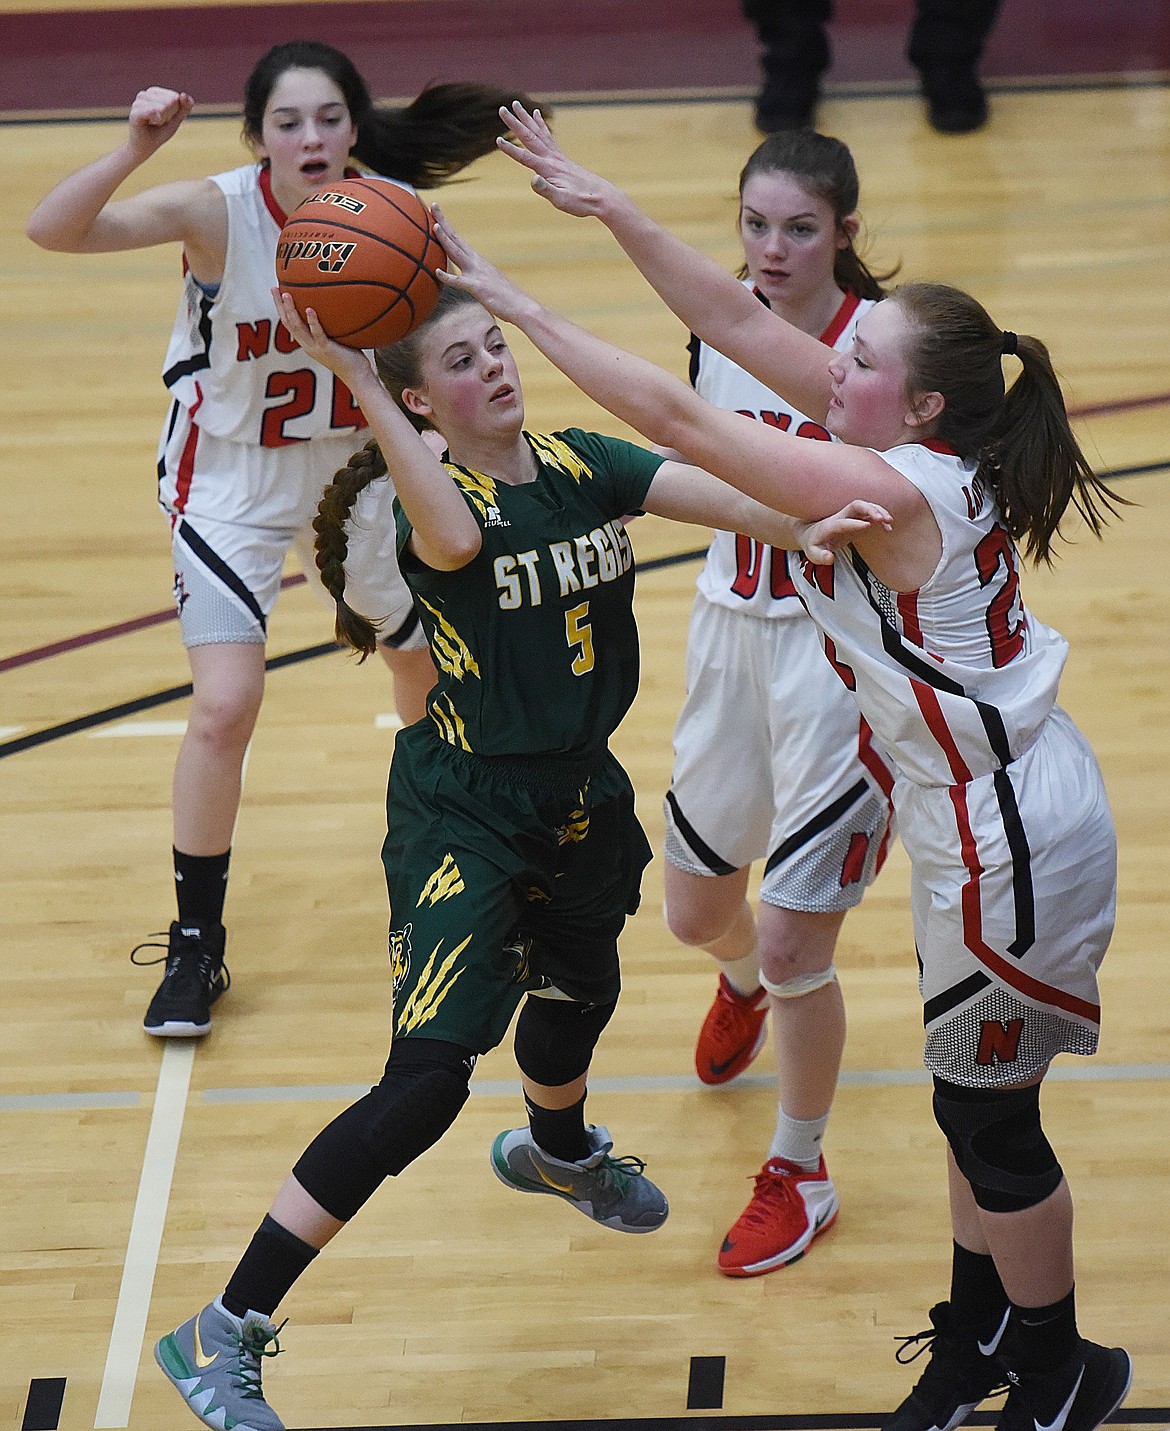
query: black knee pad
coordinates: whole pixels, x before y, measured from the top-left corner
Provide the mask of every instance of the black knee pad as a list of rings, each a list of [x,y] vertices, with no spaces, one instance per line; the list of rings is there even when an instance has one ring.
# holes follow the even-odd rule
[[[532,1081],[550,1087],[557,1087],[572,1082],[587,1071],[596,1043],[616,1008],[616,999],[604,1004],[592,1005],[531,995],[526,998],[517,1022],[514,1045],[517,1062],[522,1072]]]
[[[466,1048],[439,1040],[408,1038],[394,1042],[381,1081],[364,1097],[340,1114],[310,1145],[292,1171],[303,1187],[331,1216],[347,1222],[387,1176],[395,1176],[435,1143],[452,1124],[469,1096],[468,1084],[477,1056]]]
[[[1064,1176],[1060,1164],[1040,1125],[1039,1084],[1019,1089],[986,1089],[957,1086],[936,1077],[933,1104],[935,1118],[948,1140],[959,1169],[970,1184],[977,1205],[992,1212],[1019,1212],[1042,1202],[1054,1192]]]

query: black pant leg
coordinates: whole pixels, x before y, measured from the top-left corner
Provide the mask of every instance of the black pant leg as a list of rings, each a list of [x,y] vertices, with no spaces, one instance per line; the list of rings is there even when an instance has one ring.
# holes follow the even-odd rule
[[[816,90],[820,76],[829,65],[830,51],[827,28],[832,15],[832,0],[742,0],[743,13],[756,29],[763,50],[762,63],[767,78]]]
[[[907,48],[907,57],[920,71],[939,66],[975,67],[979,61],[1000,7],[1001,0],[916,0],[914,17]]]

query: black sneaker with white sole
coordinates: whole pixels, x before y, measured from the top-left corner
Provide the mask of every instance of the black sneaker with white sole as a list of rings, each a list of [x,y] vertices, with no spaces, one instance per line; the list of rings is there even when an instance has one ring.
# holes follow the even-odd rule
[[[975,1333],[957,1321],[949,1302],[943,1302],[930,1309],[931,1328],[905,1338],[895,1357],[905,1365],[928,1351],[930,1358],[913,1390],[882,1425],[882,1431],[953,1431],[967,1421],[983,1400],[1008,1387],[1005,1371],[995,1355],[1011,1312],[1007,1308],[996,1334],[985,1348]]]
[[[1044,1375],[1017,1374],[1010,1370],[1006,1373],[1011,1384],[1011,1390],[997,1424],[996,1431],[1094,1431],[1114,1413],[1126,1398],[1132,1381],[1132,1361],[1122,1348],[1107,1348],[1080,1338],[1078,1352],[1054,1372]]]
[[[153,964],[165,960],[166,968],[163,978],[149,1005],[143,1024],[145,1032],[157,1037],[202,1037],[211,1029],[211,1006],[230,986],[230,976],[224,962],[226,934],[222,924],[204,930],[174,921],[170,927],[166,945],[147,943],[137,946],[131,953],[132,963]],[[144,960],[135,958],[139,951],[148,948],[165,948],[166,952],[157,959]]]

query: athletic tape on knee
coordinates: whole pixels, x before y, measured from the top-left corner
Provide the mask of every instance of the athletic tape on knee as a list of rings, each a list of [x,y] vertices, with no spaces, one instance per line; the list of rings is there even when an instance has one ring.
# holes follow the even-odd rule
[[[559,1087],[581,1077],[588,1069],[596,1043],[616,1008],[616,999],[600,1006],[530,998],[525,1000],[516,1025],[514,1048],[517,1063],[526,1077],[547,1087]]]
[[[950,1084],[936,1077],[933,1105],[936,1120],[947,1138],[959,1169],[970,1184],[977,1205],[991,1212],[1019,1212],[1043,1202],[1057,1189],[1063,1177],[1061,1166],[1041,1127],[1038,1084],[1023,1089],[977,1089]]]
[[[782,999],[798,998],[813,992],[837,980],[835,965],[831,963],[826,969],[803,975],[779,983],[769,980],[761,971],[760,982],[762,986],[770,995]]]

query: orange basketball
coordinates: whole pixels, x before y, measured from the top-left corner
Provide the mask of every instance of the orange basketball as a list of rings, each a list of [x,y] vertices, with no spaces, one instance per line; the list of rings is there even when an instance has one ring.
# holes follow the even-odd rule
[[[441,291],[434,272],[445,265],[445,252],[431,233],[429,213],[415,194],[385,179],[347,178],[308,197],[289,216],[280,235],[275,259],[278,288],[290,294],[301,317],[312,306],[328,336],[352,348],[376,348],[400,340],[431,313]]]

